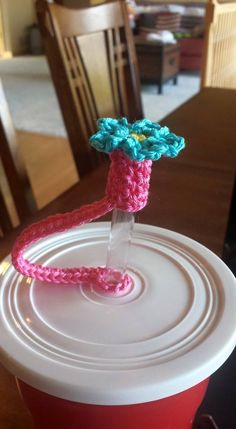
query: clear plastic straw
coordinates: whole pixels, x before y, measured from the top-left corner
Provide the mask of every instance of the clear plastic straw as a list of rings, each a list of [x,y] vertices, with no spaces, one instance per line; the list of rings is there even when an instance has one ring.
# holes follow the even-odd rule
[[[119,271],[123,274],[126,270],[128,262],[129,256],[129,250],[131,239],[132,232],[134,224],[134,214],[132,213],[122,211],[118,209],[114,209],[112,219],[110,235],[108,247],[107,260],[106,268],[111,268]]]

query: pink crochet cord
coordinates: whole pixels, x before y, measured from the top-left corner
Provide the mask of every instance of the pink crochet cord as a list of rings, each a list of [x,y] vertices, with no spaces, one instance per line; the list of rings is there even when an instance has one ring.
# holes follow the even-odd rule
[[[149,183],[152,161],[148,160],[140,162],[130,160],[122,151],[114,151],[110,156],[111,160],[111,164],[108,176],[108,180],[105,197],[98,201],[80,208],[68,213],[54,215],[30,226],[21,233],[16,241],[12,251],[12,262],[15,268],[24,275],[43,281],[55,283],[74,284],[82,284],[93,285],[118,295],[132,285],[132,279],[126,274],[123,275],[119,272],[108,268],[100,267],[59,268],[55,267],[48,267],[33,263],[24,258],[24,252],[29,246],[40,239],[48,236],[57,232],[62,232],[83,224],[88,223],[102,216],[115,208],[130,212],[135,212],[140,210],[146,205],[148,197]],[[118,282],[114,285],[107,280],[112,275]]]

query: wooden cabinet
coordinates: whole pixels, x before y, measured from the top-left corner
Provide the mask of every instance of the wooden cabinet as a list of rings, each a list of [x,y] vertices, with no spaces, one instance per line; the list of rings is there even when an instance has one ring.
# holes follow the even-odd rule
[[[148,41],[144,39],[139,36],[135,37],[135,44],[139,67],[141,81],[144,82],[156,83],[158,86],[158,93],[162,94],[162,88],[164,83],[169,80],[173,78],[175,85],[177,82],[177,78],[179,71],[179,63],[180,49],[178,44],[162,44],[158,42],[154,41]]]

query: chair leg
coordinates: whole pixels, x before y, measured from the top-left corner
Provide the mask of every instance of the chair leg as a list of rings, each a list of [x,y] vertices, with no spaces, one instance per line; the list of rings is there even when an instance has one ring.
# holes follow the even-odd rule
[[[12,225],[5,202],[0,189],[0,205],[1,217],[0,228],[0,232],[3,234],[9,233],[12,229]]]
[[[163,94],[163,84],[161,81],[158,85],[158,93],[159,95]]]
[[[177,85],[178,81],[178,76],[175,76],[173,79],[174,86],[175,85]]]
[[[203,414],[195,419],[193,426],[193,429],[219,429],[214,420],[212,416],[205,414]]]

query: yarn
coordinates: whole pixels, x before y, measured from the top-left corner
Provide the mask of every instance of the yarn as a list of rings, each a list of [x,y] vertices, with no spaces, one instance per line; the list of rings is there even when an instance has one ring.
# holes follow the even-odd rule
[[[132,286],[132,279],[126,274],[122,274],[112,269],[100,267],[95,268],[91,267],[69,268],[48,267],[33,263],[23,257],[24,253],[29,246],[38,240],[52,234],[65,231],[96,219],[116,208],[126,211],[135,212],[139,211],[146,205],[148,196],[149,183],[152,161],[139,162],[130,160],[125,154],[120,151],[116,151],[111,154],[111,164],[108,177],[108,182],[106,191],[106,195],[103,199],[68,213],[53,215],[37,223],[31,225],[22,232],[17,239],[12,251],[12,262],[17,271],[29,277],[39,280],[53,283],[74,284],[92,284],[108,292],[118,295]],[[109,284],[112,277],[117,279],[115,284]]]
[[[119,295],[130,288],[132,284],[132,280],[128,274],[123,274],[111,268],[99,267],[60,268],[43,266],[32,262],[24,258],[24,254],[27,248],[38,240],[55,233],[59,233],[89,222],[98,218],[116,208],[127,212],[136,212],[144,208],[147,203],[152,160],[158,159],[163,155],[172,157],[177,155],[184,146],[184,139],[169,132],[168,127],[163,127],[148,120],[142,120],[129,124],[126,118],[119,119],[105,118],[98,121],[99,131],[91,137],[90,142],[96,149],[110,153],[111,164],[109,171],[105,197],[98,201],[80,208],[68,213],[54,215],[47,218],[26,228],[18,237],[12,251],[12,262],[17,271],[22,274],[38,280],[53,283],[93,285],[115,295]],[[112,277],[115,281],[111,282]]]
[[[104,118],[98,120],[99,131],[90,138],[91,145],[99,151],[107,153],[120,149],[132,160],[140,161],[149,160],[155,161],[161,158],[161,156],[176,157],[180,151],[185,147],[184,138],[176,135],[170,132],[168,127],[162,127],[158,124],[146,119],[139,120],[130,125],[126,118],[118,119]]]
[[[127,212],[136,212],[144,208],[147,202],[152,161],[148,160],[141,162],[131,160],[121,151],[115,151],[110,154],[111,163],[106,191],[110,201],[114,204],[114,207]]]

